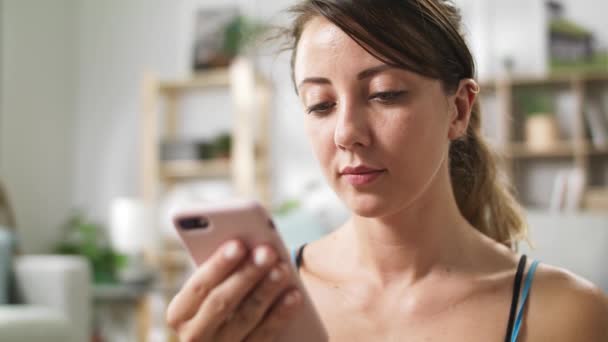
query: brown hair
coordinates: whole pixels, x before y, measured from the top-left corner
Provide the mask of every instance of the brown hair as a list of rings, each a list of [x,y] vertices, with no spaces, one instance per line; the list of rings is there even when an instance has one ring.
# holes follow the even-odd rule
[[[475,67],[472,55],[460,31],[461,21],[460,13],[450,0],[359,0],[355,1],[337,0],[305,0],[293,6],[289,12],[295,16],[292,26],[286,31],[290,40],[287,49],[291,50],[292,79],[299,40],[307,23],[314,17],[323,17],[336,25],[368,52],[386,64],[409,70],[427,77],[441,80],[446,92],[455,92],[461,80],[475,77]],[[449,153],[450,176],[457,204],[463,216],[479,231],[499,242],[513,248],[515,242],[525,237],[527,229],[520,206],[511,194],[512,188],[497,167],[497,156],[491,151],[481,133],[481,120],[479,106],[476,102],[473,107],[467,132],[462,138],[452,141]]]

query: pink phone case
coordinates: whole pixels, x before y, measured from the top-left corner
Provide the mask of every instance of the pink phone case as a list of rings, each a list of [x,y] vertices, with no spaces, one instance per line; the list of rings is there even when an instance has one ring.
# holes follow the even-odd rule
[[[239,239],[250,248],[260,244],[267,244],[273,246],[281,259],[291,264],[290,256],[268,213],[256,201],[243,200],[226,203],[202,206],[180,212],[173,216],[173,221],[182,242],[196,265],[200,265],[215,252],[221,244],[231,239]],[[294,284],[300,289],[304,299],[303,304],[298,308],[298,312],[280,336],[279,341],[299,342],[322,341],[328,341],[328,335],[295,269],[292,264],[291,270],[293,274]],[[208,223],[206,228],[183,229],[180,225],[195,222],[202,218]]]

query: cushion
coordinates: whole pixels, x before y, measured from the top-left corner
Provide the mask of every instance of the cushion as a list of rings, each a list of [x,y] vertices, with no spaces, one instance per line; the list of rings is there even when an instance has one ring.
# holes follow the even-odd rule
[[[21,305],[0,306],[0,341],[39,342],[70,342],[75,341],[68,319],[62,314],[54,310],[45,307],[41,307]]]

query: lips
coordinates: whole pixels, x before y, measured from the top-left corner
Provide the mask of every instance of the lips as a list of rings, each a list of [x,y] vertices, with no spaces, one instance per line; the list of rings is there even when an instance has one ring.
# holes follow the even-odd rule
[[[340,176],[344,178],[347,182],[354,186],[366,185],[371,183],[377,179],[387,170],[369,167],[364,165],[354,167],[344,167],[340,173]]]

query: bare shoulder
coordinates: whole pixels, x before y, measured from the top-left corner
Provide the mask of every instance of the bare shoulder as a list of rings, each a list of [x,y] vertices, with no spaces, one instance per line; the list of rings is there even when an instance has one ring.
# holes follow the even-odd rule
[[[537,270],[530,295],[530,300],[527,315],[526,341],[608,341],[608,299],[603,291],[587,280],[563,269],[541,263]]]

